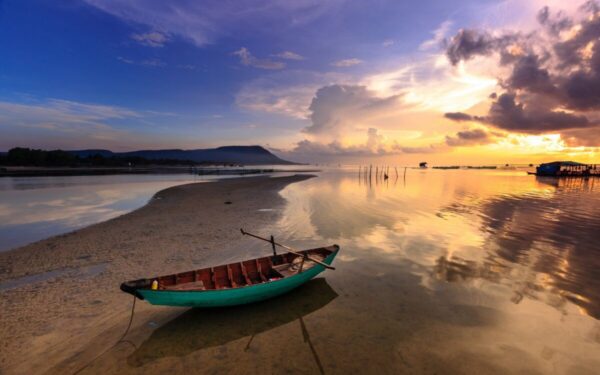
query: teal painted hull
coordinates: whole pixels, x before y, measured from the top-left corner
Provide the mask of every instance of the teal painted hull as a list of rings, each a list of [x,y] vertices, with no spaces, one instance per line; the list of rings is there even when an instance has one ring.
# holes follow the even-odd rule
[[[213,290],[193,291],[151,290],[139,290],[138,293],[142,295],[145,300],[154,305],[182,306],[193,307],[215,307],[241,305],[256,302],[275,297],[288,292],[296,288],[310,280],[326,269],[322,265],[316,264],[314,266],[302,272],[292,276],[273,281],[260,284],[237,288]],[[323,260],[324,263],[330,265],[340,249],[338,248]]]

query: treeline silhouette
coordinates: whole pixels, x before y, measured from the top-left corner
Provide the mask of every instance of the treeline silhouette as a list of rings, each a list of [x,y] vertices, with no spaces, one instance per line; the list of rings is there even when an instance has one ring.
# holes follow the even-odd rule
[[[7,153],[0,154],[0,165],[11,166],[61,167],[95,167],[99,166],[112,167],[119,167],[149,165],[195,165],[200,164],[193,161],[187,160],[165,159],[148,159],[140,157],[115,156],[107,157],[100,154],[96,154],[85,157],[79,157],[78,155],[62,150],[46,150],[17,147],[9,150]]]

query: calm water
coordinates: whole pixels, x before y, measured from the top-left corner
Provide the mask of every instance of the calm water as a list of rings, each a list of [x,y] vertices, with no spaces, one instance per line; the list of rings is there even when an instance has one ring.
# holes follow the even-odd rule
[[[121,215],[142,206],[158,191],[168,187],[200,180],[192,175],[116,175],[114,176],[81,176],[0,178],[0,251],[4,251],[55,235],[67,232]]]
[[[288,200],[280,220],[264,231],[274,233],[278,240],[301,248],[336,243],[342,247],[333,271],[328,271],[302,288],[283,297],[255,305],[217,310],[169,310],[172,316],[161,322],[150,314],[164,313],[165,309],[146,310],[129,336],[132,345],[122,345],[97,359],[86,371],[109,373],[163,373],[167,372],[242,373],[483,373],[597,374],[600,366],[600,180],[557,180],[536,178],[518,170],[408,170],[406,179],[393,177],[386,182],[359,180],[355,170],[327,170],[318,177],[286,187],[281,194]],[[220,262],[239,257],[239,252],[230,252]],[[256,254],[271,251],[251,243]],[[23,216],[3,214],[3,218]]]

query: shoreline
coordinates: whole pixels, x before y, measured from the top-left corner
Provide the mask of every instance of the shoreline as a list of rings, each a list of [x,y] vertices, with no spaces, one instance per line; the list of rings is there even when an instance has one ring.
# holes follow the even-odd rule
[[[266,165],[232,166],[232,167],[213,165],[203,165],[199,166],[155,166],[133,167],[0,167],[0,178],[5,177],[47,177],[70,176],[93,176],[116,175],[170,175],[174,174],[205,175],[209,174],[222,175],[235,175],[277,173],[303,173],[318,172],[318,169],[310,168],[306,168],[295,170],[291,170],[272,168],[265,168]]]
[[[0,353],[0,373],[74,372],[88,357],[104,349],[94,345],[94,338],[100,337],[109,328],[125,325],[131,304],[130,298],[119,290],[118,285],[125,280],[192,269],[198,265],[245,257],[254,245],[248,245],[248,240],[239,235],[239,227],[263,230],[280,217],[280,209],[286,202],[278,193],[289,184],[313,177],[309,175],[296,175],[287,177],[259,177],[228,179],[209,184],[195,183],[180,185],[157,192],[146,205],[124,215],[65,234],[52,237],[21,247],[0,253],[0,283],[55,272],[51,277],[8,289],[0,289],[0,306],[3,312],[0,327],[1,348]],[[167,310],[139,304],[135,314],[158,314]]]

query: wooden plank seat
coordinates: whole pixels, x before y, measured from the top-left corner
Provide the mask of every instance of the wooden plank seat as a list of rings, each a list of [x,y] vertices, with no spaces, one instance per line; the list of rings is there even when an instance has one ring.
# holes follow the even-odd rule
[[[266,257],[209,268],[160,277],[158,288],[160,290],[183,291],[225,289],[242,287],[262,283],[296,275],[301,270],[308,270],[314,266],[315,262],[307,259],[301,267],[302,257],[290,253],[271,257]],[[324,254],[314,253],[310,256],[317,260],[321,261],[325,258]]]
[[[187,290],[206,290],[204,284],[205,283],[201,280],[197,281],[189,282],[186,283],[174,285],[165,286],[161,289],[166,290],[178,290],[182,291]]]

